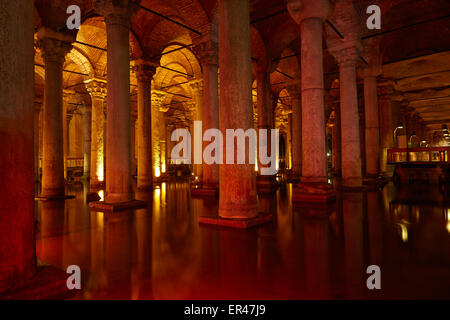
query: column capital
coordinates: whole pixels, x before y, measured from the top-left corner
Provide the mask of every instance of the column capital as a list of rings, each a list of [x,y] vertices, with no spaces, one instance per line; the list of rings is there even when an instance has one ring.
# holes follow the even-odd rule
[[[159,111],[164,112],[168,111],[168,108],[166,108],[163,106],[163,102],[164,102],[167,95],[167,93],[159,90],[152,90],[151,95],[152,93],[151,100],[152,104],[152,108],[154,108]]]
[[[296,99],[301,99],[301,83],[299,80],[295,80],[290,82],[289,82],[286,87],[289,93],[291,100]]]
[[[131,28],[131,20],[134,15],[139,9],[139,5],[142,0],[94,0],[93,3],[94,8],[98,13],[104,17],[106,24],[111,25],[121,25],[127,28]]]
[[[359,60],[361,50],[360,46],[357,42],[353,42],[344,43],[343,45],[339,45],[331,48],[329,48],[330,53],[334,56],[340,67],[355,66]]]
[[[105,80],[94,78],[84,81],[87,90],[91,97],[96,98],[105,99],[107,94],[107,83]]]
[[[297,24],[300,24],[303,20],[313,18],[324,20],[331,14],[331,5],[329,0],[287,0],[287,8],[290,15]]]
[[[151,82],[156,72],[157,64],[143,59],[139,59],[134,62],[134,67],[133,65],[132,70],[135,74],[138,81],[143,82]]]
[[[46,27],[41,27],[37,32],[37,45],[41,52],[41,55],[45,63],[50,62],[56,62],[62,64],[64,63],[65,57],[72,49],[72,44],[75,40],[75,38],[72,34],[59,32],[56,32]]]
[[[203,89],[204,83],[202,79],[198,80],[194,80],[190,82],[189,83],[190,86],[194,93],[200,93],[200,95],[203,91]]]
[[[209,39],[200,42],[194,45],[192,49],[195,54],[196,54],[202,65],[213,65],[218,66],[218,46],[217,42]]]

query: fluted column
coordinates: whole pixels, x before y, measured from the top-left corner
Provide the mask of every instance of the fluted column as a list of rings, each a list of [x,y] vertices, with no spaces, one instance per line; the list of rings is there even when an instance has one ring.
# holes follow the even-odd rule
[[[218,46],[216,41],[208,39],[195,46],[194,50],[198,57],[201,63],[203,72],[203,113],[202,117],[203,125],[203,132],[209,129],[217,129],[219,125],[218,74]],[[202,189],[217,189],[219,185],[219,175],[218,164],[207,164],[203,162],[203,167],[202,171],[203,175],[202,180]]]
[[[381,63],[379,57],[375,57],[371,59],[370,64],[360,72],[364,79],[365,125],[365,142],[366,174],[368,178],[377,178],[379,174],[380,158],[380,139],[379,116],[379,111],[377,89],[377,78],[381,73]]]
[[[93,78],[85,82],[87,90],[91,96],[91,139],[90,162],[90,189],[94,191],[100,188],[104,185],[104,167],[105,145],[105,139],[104,124],[105,120],[104,109],[104,102],[107,94],[106,81]]]
[[[250,36],[250,9],[249,0],[219,0],[219,65],[221,70],[220,75],[220,106],[219,111],[220,129],[224,134],[227,129],[241,129],[246,130],[253,127],[251,87],[252,83]],[[248,219],[257,216],[256,204],[256,183],[254,169],[254,165],[249,164],[249,160],[253,153],[252,149],[246,160],[246,164],[223,164],[219,166],[219,216],[223,218],[241,218]],[[238,152],[237,147],[234,143],[234,153]],[[224,137],[224,145],[226,145],[226,137]]]
[[[64,172],[63,123],[63,90],[62,85],[63,65],[66,55],[72,48],[71,42],[75,39],[62,33],[57,33],[45,28],[41,28],[38,32],[39,45],[45,65],[45,73],[46,75],[44,93],[44,106],[43,151],[42,186],[41,197],[48,199],[64,197],[65,188],[64,179]]]
[[[90,176],[91,160],[91,149],[92,115],[92,109],[91,105],[87,105],[85,104],[82,109],[83,115],[83,120],[84,128],[83,132],[84,136],[84,141],[83,148],[84,146],[83,155],[84,160],[83,167],[83,179],[88,180]]]
[[[302,174],[301,181],[293,197],[293,201],[310,202],[326,202],[334,200],[335,196],[330,185],[327,184],[325,122],[323,65],[323,22],[330,13],[330,2],[326,0],[288,0],[288,10],[292,18],[300,25],[301,41],[301,63],[302,119]]]
[[[342,152],[341,156],[342,168],[342,183],[343,187],[358,188],[362,186],[361,152],[358,105],[356,77],[356,64],[359,58],[359,52],[356,46],[351,46],[341,49],[336,49],[339,51],[332,51],[338,61],[340,76],[340,100],[341,134],[341,146]]]
[[[0,292],[23,285],[36,274],[35,234],[33,164],[33,140],[34,58],[33,40],[34,26],[34,7],[32,1],[1,1],[0,20],[2,24],[0,31],[0,48],[1,52],[0,65],[1,72],[0,85],[0,139],[1,143],[0,170],[0,177],[3,182],[0,187]]]
[[[129,36],[131,25],[131,19],[138,9],[139,0],[94,0],[94,7],[105,19],[106,26],[108,55],[107,56],[107,86],[108,94],[107,98],[106,163],[106,193],[105,202],[112,203],[128,202],[132,199],[130,125],[130,52]]]
[[[147,191],[153,188],[152,150],[152,115],[151,86],[151,82],[156,70],[156,66],[144,61],[139,61],[135,68],[135,70],[138,82],[137,129],[137,154],[138,158],[137,163],[137,186],[139,191]]]
[[[298,85],[292,85],[288,87],[292,106],[292,131],[291,129],[292,135],[291,139],[292,143],[292,175],[291,179],[294,181],[298,181],[301,176],[301,169],[302,147],[302,143],[301,139],[302,131],[301,97],[301,93]]]

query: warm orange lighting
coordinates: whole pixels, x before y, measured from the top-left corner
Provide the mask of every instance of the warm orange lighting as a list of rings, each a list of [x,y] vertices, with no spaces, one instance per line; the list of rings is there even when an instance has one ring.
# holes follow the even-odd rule
[[[155,177],[160,177],[161,175],[160,169],[157,167],[155,167]]]
[[[105,191],[101,190],[98,192],[99,198],[100,196],[100,201],[104,201],[104,192]]]
[[[97,168],[96,173],[98,180],[102,182],[103,180],[104,182],[104,172],[103,161],[98,161],[97,164]],[[103,160],[102,158],[101,160]]]
[[[166,172],[166,165],[164,164],[162,164],[161,172],[164,173]]]

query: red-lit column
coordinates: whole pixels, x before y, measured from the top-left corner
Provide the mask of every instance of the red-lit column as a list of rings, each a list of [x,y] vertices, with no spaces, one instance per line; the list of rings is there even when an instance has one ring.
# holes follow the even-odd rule
[[[48,199],[60,199],[65,197],[64,165],[63,130],[63,96],[62,79],[65,56],[72,48],[71,43],[74,39],[70,36],[61,33],[57,33],[46,28],[41,28],[38,32],[39,46],[41,50],[42,57],[45,63],[45,69],[44,108],[43,149],[42,184],[41,198]]]
[[[302,131],[301,99],[301,92],[298,85],[291,85],[289,88],[290,97],[292,106],[292,177],[291,177],[294,182],[299,180],[301,176],[301,169],[302,147],[301,137]]]
[[[342,168],[342,186],[349,188],[360,188],[362,184],[361,154],[359,120],[357,92],[356,79],[356,63],[359,58],[358,50],[355,45],[333,52],[338,61],[340,73],[340,109],[342,152],[341,156]]]
[[[33,199],[34,191],[33,156],[34,70],[34,43],[33,39],[34,27],[34,7],[32,1],[3,1],[1,5],[0,18],[2,25],[0,29],[1,67],[2,72],[0,80],[0,137],[2,153],[0,157],[0,177],[3,182],[0,187],[0,292],[22,285],[36,273],[34,203]]]
[[[366,158],[366,176],[373,179],[377,178],[379,174],[380,154],[380,136],[378,103],[377,86],[377,76],[381,74],[381,64],[377,63],[377,64],[372,63],[364,68],[361,73],[364,79],[364,91],[365,113],[365,140],[366,148],[365,146]]]
[[[148,191],[153,189],[152,151],[151,108],[151,82],[156,71],[156,67],[145,61],[139,61],[135,68],[135,70],[138,82],[137,131],[137,154],[138,158],[137,163],[137,186],[139,191]]]
[[[219,0],[219,67],[225,72],[220,72],[220,104],[219,113],[220,129],[224,134],[227,129],[241,129],[246,130],[253,127],[251,89],[252,76],[251,65],[250,34],[250,9],[249,0]],[[219,216],[223,218],[232,218],[247,219],[256,217],[256,186],[254,166],[248,163],[249,157],[245,164],[223,164],[219,166]],[[234,154],[238,151],[235,143]],[[224,146],[227,140],[224,136]]]
[[[329,16],[331,8],[329,0],[288,0],[288,10],[292,18],[300,25],[301,41],[301,67],[302,115],[302,175],[300,184],[293,194],[293,200],[303,202],[317,202],[326,203],[335,199],[335,195],[331,187],[327,182],[325,124],[324,95],[323,58],[323,21]]]

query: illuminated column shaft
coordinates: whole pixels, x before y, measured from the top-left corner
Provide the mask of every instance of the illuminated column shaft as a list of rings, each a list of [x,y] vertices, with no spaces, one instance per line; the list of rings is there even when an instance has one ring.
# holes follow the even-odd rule
[[[194,47],[194,50],[199,58],[202,65],[203,75],[203,114],[202,118],[203,124],[203,132],[209,129],[217,129],[219,126],[219,111],[218,88],[218,50],[217,43],[211,40],[207,40]],[[218,188],[219,182],[219,172],[217,164],[209,164],[203,163],[203,167],[202,171],[203,175],[202,180],[202,188]]]
[[[219,65],[221,70],[220,75],[220,98],[219,119],[221,132],[225,133],[227,129],[241,129],[246,130],[253,127],[253,116],[251,90],[252,80],[250,38],[250,10],[249,0],[219,0]],[[223,164],[219,166],[219,216],[223,218],[251,218],[256,216],[256,179],[253,164],[249,164],[249,159],[253,158],[254,150],[250,150],[251,155],[246,152],[246,164]],[[234,150],[226,150],[226,152],[237,152],[237,147],[234,143]],[[224,137],[224,145],[226,145],[226,137]]]
[[[104,110],[104,101],[106,97],[106,81],[98,79],[87,80],[86,87],[91,96],[92,105],[91,118],[91,139],[90,162],[90,188],[95,191],[103,186],[104,180],[104,159],[105,151],[104,153],[105,142],[104,123],[105,119]]]
[[[161,131],[161,123],[163,120],[164,113],[159,110],[164,107],[163,106],[164,101],[167,93],[161,91],[155,90],[151,90],[151,110],[152,146],[152,160],[153,174],[154,178],[159,178],[162,172],[161,155],[161,145],[160,143],[161,139],[164,135]]]
[[[190,83],[194,96],[195,106],[194,121],[203,121],[203,113],[204,103],[203,99],[204,95],[203,80],[197,80]],[[194,174],[201,182],[203,179],[203,165],[193,163],[193,170]],[[191,132],[191,137],[194,138],[194,132]],[[194,143],[192,146],[192,152],[194,152]],[[203,132],[203,126],[202,129]]]
[[[44,93],[44,113],[43,146],[42,190],[41,196],[49,198],[56,198],[64,196],[65,189],[64,178],[63,121],[63,91],[62,85],[63,65],[66,54],[70,51],[72,47],[70,43],[71,38],[61,34],[52,32],[47,29],[41,28],[38,32],[39,45],[41,49],[42,56],[45,63],[45,73],[46,75]]]
[[[359,57],[355,47],[351,47],[338,53],[338,58],[340,73],[340,94],[341,106],[340,108],[341,114],[342,164],[342,184],[346,187],[362,187],[361,155],[358,104],[356,78],[356,62]]]
[[[2,23],[0,30],[1,66],[2,73],[0,80],[0,137],[2,154],[0,158],[0,176],[3,182],[0,187],[0,293],[13,287],[20,287],[33,277],[36,272],[35,233],[35,225],[33,193],[33,137],[34,55],[33,43],[34,23],[34,7],[32,1],[2,1],[0,15]]]
[[[35,183],[39,183],[40,179],[39,170],[39,148],[40,144],[39,137],[39,120],[40,114],[42,107],[41,103],[35,103],[34,106],[34,163]]]
[[[91,152],[91,142],[92,110],[91,106],[86,106],[86,104],[83,108],[84,134],[84,149],[83,153],[84,157],[83,170],[84,179],[89,179],[90,175]]]
[[[138,100],[137,137],[137,153],[138,157],[137,168],[137,188],[142,191],[151,190],[153,187],[152,151],[152,122],[151,111],[152,107],[151,102],[151,82],[156,69],[155,66],[147,64],[141,61],[135,68],[138,81]]]

